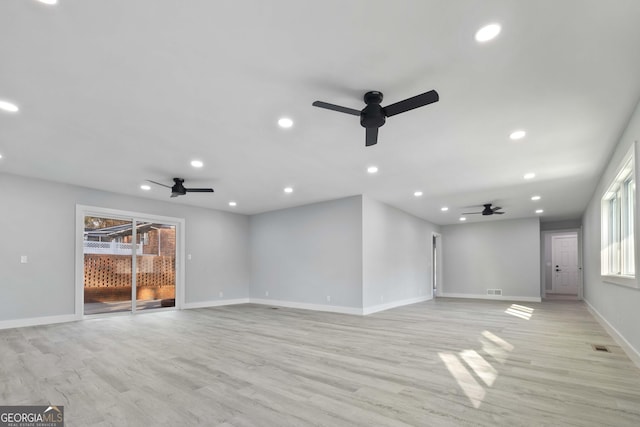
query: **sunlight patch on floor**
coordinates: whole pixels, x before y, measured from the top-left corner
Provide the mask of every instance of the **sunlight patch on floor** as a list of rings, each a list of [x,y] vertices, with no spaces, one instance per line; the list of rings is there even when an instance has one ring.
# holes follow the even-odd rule
[[[499,372],[475,350],[465,350],[460,353],[462,358],[466,363],[487,386],[492,386]]]
[[[528,320],[532,317],[534,310],[532,308],[516,304],[512,304],[510,307],[505,310],[505,313],[527,320]]]
[[[494,366],[495,362],[502,364],[506,362],[514,346],[491,332],[484,330],[479,339],[481,350],[465,349],[456,354],[449,352],[439,352],[438,354],[450,373],[469,400],[476,409],[480,407],[488,391],[498,378],[499,372]]]
[[[503,339],[494,334],[489,331],[486,330],[482,332],[482,336],[486,338],[494,343],[503,349],[507,351],[513,351],[514,348],[515,347]]]
[[[480,384],[478,382],[460,360],[457,355],[450,353],[439,353],[440,358],[463,391],[475,408],[479,408],[486,394],[484,387]]]
[[[501,364],[505,363],[509,355],[509,351],[503,348],[502,346],[498,345],[492,341],[485,339],[481,336],[480,341],[482,347],[482,351],[483,351],[492,357]]]

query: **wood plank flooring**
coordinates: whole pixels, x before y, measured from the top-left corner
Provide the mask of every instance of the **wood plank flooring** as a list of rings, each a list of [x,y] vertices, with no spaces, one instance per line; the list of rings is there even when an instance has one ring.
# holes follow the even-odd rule
[[[599,325],[581,302],[559,301],[514,304],[500,301],[437,299],[364,317],[253,305],[246,305],[144,314],[0,331],[0,405],[49,404],[65,405],[66,426],[308,426],[640,426],[640,372]],[[595,352],[590,344],[608,345],[612,353]]]

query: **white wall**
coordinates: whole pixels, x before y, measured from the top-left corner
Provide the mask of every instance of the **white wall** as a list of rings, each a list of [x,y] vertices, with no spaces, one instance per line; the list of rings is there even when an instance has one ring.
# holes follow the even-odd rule
[[[600,275],[601,225],[600,220],[600,200],[608,186],[615,176],[621,160],[631,147],[634,141],[640,141],[640,103],[635,111],[627,128],[623,134],[583,216],[584,298],[597,312],[633,349],[640,359],[640,289],[635,289],[622,286],[603,281]],[[640,153],[636,152],[636,183],[640,182],[638,178],[640,174],[638,157]],[[636,211],[636,252],[638,249],[638,215]],[[640,207],[640,203],[636,202],[636,208]]]
[[[549,231],[560,230],[577,229],[581,228],[582,224],[581,219],[572,219],[574,220],[569,220],[549,222],[541,222],[540,227],[541,231]]]
[[[192,259],[186,261],[186,287],[185,302],[190,303],[198,303],[210,301],[245,298],[249,297],[250,274],[249,245],[249,216],[207,209],[187,208],[185,213],[186,223],[186,253],[192,255]],[[223,298],[219,297],[219,292],[223,292]]]
[[[247,298],[249,294],[249,220],[247,216],[186,206],[179,204],[126,196],[91,189],[5,174],[0,174],[0,285],[2,292],[0,299],[0,321],[74,314],[75,282],[75,204],[87,205],[166,216],[185,218],[186,252],[192,254],[192,261],[185,261],[185,282],[186,302],[217,300],[220,291],[224,291],[224,298]],[[20,255],[28,255],[28,264],[20,264]]]
[[[502,289],[503,298],[511,298],[525,300],[540,300],[540,225],[538,217],[525,219],[504,220],[445,226],[441,228],[442,235],[443,275],[441,288],[444,296],[487,297],[487,289]]]
[[[255,215],[251,217],[251,298],[308,304],[360,308],[362,303],[362,196],[348,198],[313,204]],[[331,302],[327,301],[327,296],[331,296]]]
[[[285,301],[306,304],[307,308],[346,308],[345,312],[362,313],[364,307],[406,303],[412,299],[430,297],[430,237],[436,226],[379,202],[358,196],[256,215],[248,216],[117,194],[81,187],[0,173],[0,193],[3,197],[0,206],[0,283],[2,290],[0,301],[0,322],[7,324],[20,320],[73,316],[75,304],[75,210],[77,204],[185,219],[185,253],[193,256],[185,262],[185,304],[193,306],[215,305],[223,300],[245,299]],[[28,264],[20,264],[21,255],[28,255]],[[365,288],[368,296],[364,302]]]
[[[363,195],[363,308],[384,305],[392,305],[397,302],[428,299],[432,298],[431,259],[432,233],[439,231],[438,226]]]

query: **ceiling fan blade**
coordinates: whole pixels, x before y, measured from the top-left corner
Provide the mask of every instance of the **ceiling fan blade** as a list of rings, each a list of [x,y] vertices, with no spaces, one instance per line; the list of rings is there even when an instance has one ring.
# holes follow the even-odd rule
[[[498,210],[502,209],[502,207],[493,207],[492,209],[494,212]]]
[[[377,144],[378,132],[378,128],[366,128],[366,141],[365,145],[367,146],[371,146]]]
[[[188,192],[213,192],[215,191],[211,188],[185,188],[185,191]]]
[[[401,113],[433,103],[439,101],[439,94],[434,90],[430,91],[387,106],[383,108],[384,111],[387,117],[390,117],[395,115]]]
[[[504,212],[495,212],[494,210],[494,214],[496,214],[501,215],[506,213]]]
[[[482,214],[482,212],[469,212],[465,213],[462,213],[462,215],[478,214]]]
[[[340,112],[357,116],[360,116],[361,112],[358,110],[353,109],[332,104],[320,101],[316,101],[311,104],[314,106],[331,110]]]
[[[172,192],[170,196],[172,198],[177,197],[183,194],[180,193]]]
[[[157,185],[164,186],[162,187],[172,188],[172,186],[161,183],[155,181],[149,180],[147,180],[148,182],[153,183]]]

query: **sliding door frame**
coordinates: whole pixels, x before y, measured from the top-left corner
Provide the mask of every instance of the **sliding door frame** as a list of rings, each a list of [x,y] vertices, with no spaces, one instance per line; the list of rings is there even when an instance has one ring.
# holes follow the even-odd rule
[[[115,219],[130,220],[136,222],[141,221],[174,225],[176,230],[176,252],[175,257],[176,265],[175,310],[183,309],[185,297],[185,219],[181,218],[162,216],[145,213],[136,212],[84,205],[76,205],[75,283],[75,315],[78,320],[86,317],[84,313],[84,252],[83,248],[84,234],[84,216],[106,217]],[[116,313],[111,315],[133,314],[140,312],[152,312],[157,310],[136,310],[135,279],[137,257],[135,252],[132,256],[132,310],[128,312]],[[102,315],[87,315],[88,317],[101,316],[108,316],[109,314]],[[132,227],[134,234],[136,227]],[[135,234],[131,237],[135,240]]]

